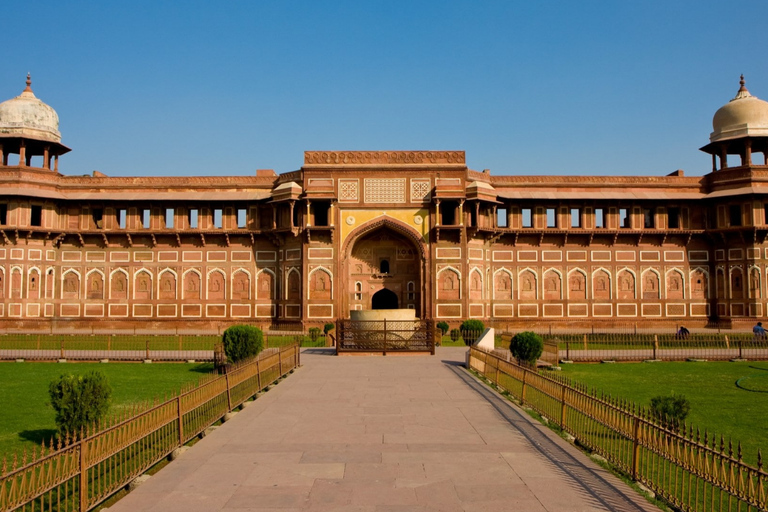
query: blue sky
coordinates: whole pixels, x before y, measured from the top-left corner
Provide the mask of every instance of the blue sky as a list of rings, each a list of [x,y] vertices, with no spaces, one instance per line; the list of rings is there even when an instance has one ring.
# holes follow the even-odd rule
[[[490,168],[494,175],[549,174],[665,175],[681,167],[689,176],[708,173],[712,161],[697,149],[708,142],[713,112],[735,95],[742,72],[752,94],[768,100],[765,31],[768,2],[745,0],[736,4],[720,1],[581,1],[577,2],[485,1],[222,1],[134,2],[17,2],[7,14],[0,38],[5,49],[0,76],[0,99],[19,95],[30,70],[36,95],[58,111],[63,142],[74,150],[60,161],[64,174],[86,174],[95,169],[110,175],[252,175],[257,167],[287,172],[301,167],[304,150],[465,150],[471,169]]]

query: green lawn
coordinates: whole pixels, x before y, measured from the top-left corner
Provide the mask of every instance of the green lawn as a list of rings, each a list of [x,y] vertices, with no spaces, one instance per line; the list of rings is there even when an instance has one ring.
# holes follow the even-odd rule
[[[768,362],[745,362],[741,363],[723,362],[665,362],[661,363],[590,364],[576,364],[562,365],[563,373],[570,378],[615,396],[631,400],[648,407],[651,397],[659,395],[681,394],[686,396],[691,404],[691,411],[686,421],[701,429],[716,433],[734,441],[734,451],[736,442],[742,442],[744,460],[756,464],[758,448],[768,455],[768,423],[764,417],[768,408]],[[741,386],[750,390],[740,389],[735,383],[740,380]]]
[[[185,383],[194,382],[213,369],[212,364],[182,364],[78,363],[0,363],[0,450],[0,462],[4,456],[25,448],[30,449],[44,439],[48,439],[55,434],[54,410],[49,406],[48,383],[64,373],[81,374],[91,370],[101,371],[108,377],[113,390],[113,411],[147,400],[168,395],[176,391]]]

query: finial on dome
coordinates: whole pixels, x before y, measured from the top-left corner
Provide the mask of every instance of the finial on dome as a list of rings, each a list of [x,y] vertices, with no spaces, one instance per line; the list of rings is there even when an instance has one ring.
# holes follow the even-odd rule
[[[751,97],[751,95],[745,85],[744,75],[742,73],[740,76],[740,87],[738,91],[736,96],[733,98],[734,100],[739,99]]]
[[[26,81],[26,85],[25,92],[32,92],[31,87],[31,75],[28,71]]]

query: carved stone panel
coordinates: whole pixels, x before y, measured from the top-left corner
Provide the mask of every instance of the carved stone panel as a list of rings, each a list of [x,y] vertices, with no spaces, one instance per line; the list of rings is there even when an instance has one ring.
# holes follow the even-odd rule
[[[643,299],[653,299],[658,300],[660,297],[659,288],[659,279],[657,275],[653,272],[646,272],[643,277]]]
[[[238,271],[233,275],[232,282],[232,298],[235,299],[246,300],[250,299],[250,276],[246,272]]]
[[[476,271],[470,272],[470,299],[477,300],[483,300],[483,279],[481,274]]]
[[[666,299],[683,299],[683,284],[682,279],[679,273],[675,272],[672,272],[667,275],[667,280]]]
[[[226,296],[225,276],[219,271],[213,271],[208,276],[208,281],[207,296],[209,300],[224,301]]]
[[[528,270],[520,274],[518,281],[519,285],[519,292],[520,300],[537,300],[537,280],[535,274],[531,271]]]
[[[258,274],[257,281],[257,299],[269,299],[271,300],[275,298],[275,277],[269,272],[263,271]],[[289,276],[289,286],[291,281]],[[299,298],[298,293],[296,298]]]
[[[549,271],[544,276],[543,282],[544,288],[544,299],[549,300],[561,300],[561,279],[559,274],[553,271]]]
[[[312,273],[310,277],[309,284],[310,299],[331,299],[331,287],[332,279],[329,273],[323,269],[319,269]]]
[[[513,299],[512,290],[512,280],[510,275],[506,272],[499,272],[495,275],[494,284],[495,293],[494,298],[497,300],[509,300]]]
[[[110,290],[110,294],[112,299],[126,299],[128,296],[128,283],[127,276],[122,272],[114,272],[111,277]]]
[[[437,289],[437,295],[439,299],[444,299],[455,300],[460,298],[460,282],[459,275],[452,269],[442,271],[438,276]]]
[[[586,280],[584,275],[580,272],[572,272],[568,278],[569,292],[568,296],[570,300],[586,300]]]
[[[104,278],[100,272],[91,272],[87,278],[87,299],[104,299]]]
[[[630,272],[625,270],[618,273],[618,298],[621,300],[635,300],[635,276]]]
[[[695,270],[691,275],[691,299],[708,299],[708,277],[706,273],[701,270]]]
[[[198,273],[190,271],[183,275],[183,299],[201,299],[201,280]]]
[[[140,271],[135,276],[134,283],[135,281],[134,299],[139,300],[152,300],[152,281],[150,275],[145,271]]]
[[[22,288],[22,277],[20,269],[13,269],[11,275],[11,284],[10,297],[15,298],[21,298]]]
[[[286,298],[289,300],[301,300],[301,280],[300,276],[298,272],[291,272],[288,274],[287,285],[287,289]]]
[[[610,279],[606,272],[601,271],[594,274],[593,279],[593,299],[602,299],[606,300],[611,298],[610,290]]]
[[[177,284],[176,276],[171,272],[166,271],[161,274],[160,279],[159,289],[160,299],[176,300]]]
[[[731,299],[744,299],[744,282],[742,270],[739,268],[734,268],[731,272]]]
[[[64,276],[63,280],[62,291],[62,298],[69,299],[75,299],[79,298],[80,284],[80,278],[78,274],[74,272],[67,272]]]

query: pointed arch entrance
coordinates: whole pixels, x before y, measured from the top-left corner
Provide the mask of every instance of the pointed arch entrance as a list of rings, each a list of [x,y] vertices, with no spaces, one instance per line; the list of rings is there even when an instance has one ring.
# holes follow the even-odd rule
[[[426,263],[427,248],[422,236],[411,227],[395,219],[385,217],[367,223],[353,230],[342,244],[342,284],[339,297],[342,314],[347,318],[350,310],[391,309],[405,308],[414,309],[418,318],[426,318],[426,312],[430,310],[428,303],[429,289],[428,267]]]

